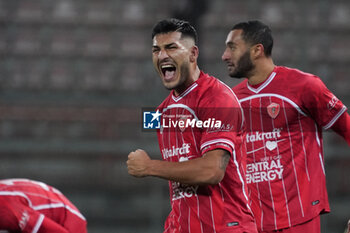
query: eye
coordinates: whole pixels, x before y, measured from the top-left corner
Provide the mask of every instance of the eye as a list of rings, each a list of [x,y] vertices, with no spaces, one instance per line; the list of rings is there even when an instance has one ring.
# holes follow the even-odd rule
[[[232,43],[228,43],[226,44],[226,48],[227,48],[232,51],[234,51],[236,49],[236,45]]]
[[[156,53],[159,52],[160,49],[158,48],[153,47],[152,49],[152,53]]]
[[[170,50],[174,50],[178,48],[179,47],[175,44],[171,44],[165,47],[167,48],[165,49]]]
[[[229,46],[229,48],[232,52],[233,51],[237,48],[234,46]]]

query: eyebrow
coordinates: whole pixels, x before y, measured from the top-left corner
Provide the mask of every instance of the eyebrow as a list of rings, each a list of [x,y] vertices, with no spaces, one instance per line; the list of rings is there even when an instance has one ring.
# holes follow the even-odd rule
[[[171,47],[169,46],[178,45],[174,42],[167,44],[164,45],[165,48]],[[153,48],[158,48],[161,46],[157,45],[152,45]]]
[[[238,44],[232,41],[230,41],[225,44],[228,46],[235,46]]]

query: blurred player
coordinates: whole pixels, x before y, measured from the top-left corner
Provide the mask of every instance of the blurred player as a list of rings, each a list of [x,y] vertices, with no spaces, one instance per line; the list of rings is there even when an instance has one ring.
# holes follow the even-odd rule
[[[215,78],[203,73],[197,65],[198,49],[196,45],[197,37],[195,29],[187,22],[175,19],[161,21],[154,26],[152,35],[153,43],[152,49],[154,65],[160,76],[164,86],[171,91],[169,95],[158,108],[158,112],[153,116],[157,118],[161,112],[161,119],[165,122],[157,133],[159,145],[164,161],[151,159],[145,151],[137,150],[129,154],[127,163],[129,174],[138,177],[153,176],[169,180],[170,197],[172,210],[165,223],[164,232],[198,232],[207,233],[215,232],[219,233],[234,232],[257,232],[253,216],[248,205],[246,186],[244,179],[245,157],[245,148],[243,143],[243,113],[237,100],[231,89]],[[186,122],[197,122],[195,126],[191,125],[186,126]],[[217,125],[219,120],[222,124]]]
[[[43,233],[87,233],[86,222],[84,217],[74,205],[58,190],[41,182],[25,179],[6,179],[4,180],[0,180],[0,232]]]
[[[229,75],[236,78],[247,78],[242,82],[233,88],[245,112],[247,152],[247,172],[246,177],[250,193],[251,204],[257,223],[260,232],[297,232],[320,233],[320,219],[319,215],[330,211],[327,195],[323,155],[322,129],[332,129],[340,135],[350,144],[350,118],[346,108],[339,99],[332,94],[317,76],[294,69],[274,65],[271,55],[273,40],[269,27],[258,21],[250,21],[236,24],[229,33],[226,40],[226,48],[221,59],[227,63]]]

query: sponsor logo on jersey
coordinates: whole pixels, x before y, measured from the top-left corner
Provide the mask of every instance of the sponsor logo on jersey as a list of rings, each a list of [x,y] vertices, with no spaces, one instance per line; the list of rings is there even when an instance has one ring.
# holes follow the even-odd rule
[[[29,220],[29,215],[27,211],[25,210],[22,214],[21,218],[19,222],[19,226],[21,229],[22,230],[25,228]]]
[[[336,96],[333,96],[331,100],[328,102],[327,107],[329,110],[333,109],[339,100]]]
[[[177,147],[173,146],[170,149],[166,148],[162,150],[163,158],[166,159],[170,158],[174,156],[178,156],[185,155],[189,153],[190,153],[190,143],[184,143],[181,147]]]
[[[255,131],[257,132],[247,133],[246,135],[246,139],[247,143],[251,142],[255,142],[259,141],[275,139],[276,140],[281,137],[281,129],[277,128],[274,128],[272,132],[263,132]]]
[[[311,205],[312,203],[312,206],[318,205],[320,202],[319,200],[314,200],[316,201],[312,201]]]
[[[184,184],[177,182],[172,182],[172,201],[184,198],[190,198],[195,195],[197,194],[197,189],[198,191],[199,186],[195,186]]]
[[[267,181],[271,181],[278,180],[282,179],[283,167],[281,163],[281,156],[274,156],[272,157],[268,157],[264,158],[259,162],[247,164],[246,169],[246,180],[248,184],[251,183],[258,183]]]
[[[267,106],[267,111],[270,117],[274,119],[277,117],[280,111],[280,105],[276,103],[271,103],[271,104]]]
[[[239,222],[229,222],[231,223],[227,223],[228,228],[229,227],[238,226],[239,224]]]

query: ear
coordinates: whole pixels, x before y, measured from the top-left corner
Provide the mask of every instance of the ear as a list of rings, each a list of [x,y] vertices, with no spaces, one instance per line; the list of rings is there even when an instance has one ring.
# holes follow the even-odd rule
[[[197,59],[199,54],[199,50],[197,46],[192,46],[191,50],[190,53],[191,51],[190,58],[190,62],[194,62],[198,60]]]
[[[257,44],[251,47],[251,57],[254,59],[258,58],[265,55],[264,50],[264,48],[262,44]]]

